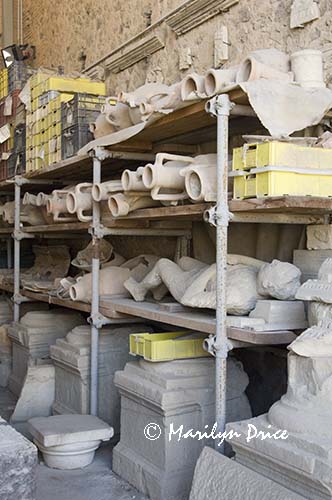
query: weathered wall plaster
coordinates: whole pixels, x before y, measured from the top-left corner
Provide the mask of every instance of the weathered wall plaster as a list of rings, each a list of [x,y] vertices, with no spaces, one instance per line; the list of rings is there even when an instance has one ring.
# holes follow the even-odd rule
[[[331,28],[332,20],[329,14],[329,0],[319,1],[320,18],[308,23],[302,28],[290,29],[290,16],[293,0],[263,0],[259,2],[252,0],[240,0],[227,11],[216,16],[197,27],[179,36],[165,23],[160,24],[145,37],[157,36],[165,47],[126,70],[107,76],[109,93],[114,93],[122,89],[132,89],[144,83],[146,78],[163,80],[168,84],[180,79],[189,71],[203,72],[214,64],[214,34],[221,25],[227,26],[229,39],[229,61],[233,64],[239,62],[249,51],[264,47],[273,47],[290,52],[304,48],[323,49],[326,74],[329,80],[332,74],[332,37]],[[35,44],[37,48],[36,66],[65,66],[65,71],[82,70],[81,50],[86,54],[86,68],[97,60],[112,51],[147,27],[149,23],[154,23],[181,4],[181,0],[128,0],[124,2],[117,0],[86,0],[82,2],[78,0],[59,1],[55,3],[51,0],[25,0],[24,13],[25,41]],[[193,64],[191,68],[179,71],[179,58],[182,50],[190,47]]]

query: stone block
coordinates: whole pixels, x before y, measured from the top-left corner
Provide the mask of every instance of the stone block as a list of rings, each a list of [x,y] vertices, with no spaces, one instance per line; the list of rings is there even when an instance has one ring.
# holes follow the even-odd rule
[[[211,448],[205,447],[202,452],[196,465],[192,487],[189,500],[261,500],[265,499],[274,500],[301,500],[303,497],[291,492],[279,484],[248,468],[222,455]]]
[[[9,388],[15,395],[19,396],[27,370],[27,367],[38,359],[45,358],[49,358],[49,351],[50,345],[54,344],[57,338],[63,337],[76,325],[85,323],[83,316],[76,312],[60,309],[49,311],[31,311],[25,314],[19,322],[11,325],[8,329],[8,335],[12,342],[12,372],[9,378]]]
[[[68,414],[73,413],[88,414],[90,405],[90,350],[91,328],[87,325],[77,327],[70,332],[65,339],[58,339],[55,345],[50,348],[51,355],[55,368],[55,398],[53,409],[53,414]],[[136,325],[118,325],[102,328],[99,333],[99,351],[98,374],[99,378],[98,389],[98,416],[113,426],[116,435],[120,433],[120,397],[113,381],[115,372],[124,368],[127,361],[133,359],[129,354],[129,333],[150,332],[151,328],[143,324]]]
[[[324,439],[319,440],[316,436],[304,436],[299,433],[289,433],[288,438],[284,440],[280,439],[268,438],[264,440],[260,438],[253,438],[247,443],[248,431],[248,425],[254,426],[250,428],[251,436],[255,435],[254,427],[258,432],[274,434],[279,428],[271,424],[266,414],[256,418],[241,422],[229,423],[226,427],[227,432],[233,431],[238,433],[241,437],[233,437],[229,442],[235,452],[235,461],[278,483],[290,491],[288,495],[296,493],[304,498],[312,500],[330,500],[332,496],[331,482],[332,472],[330,454],[330,448]],[[288,499],[293,497],[284,496]]]
[[[316,279],[318,276],[318,272],[322,263],[328,258],[332,258],[332,250],[294,250],[293,257],[293,263],[300,269],[302,274],[301,281],[304,282],[310,279]]]
[[[29,422],[29,430],[33,438],[35,443],[43,454],[45,462],[49,467],[60,469],[73,469],[85,467],[93,461],[95,451],[99,446],[102,441],[108,441],[113,435],[113,428],[95,416],[89,415],[59,415],[39,418],[32,418]]]
[[[214,360],[209,358],[200,358],[160,363],[151,363],[143,361],[128,363],[123,372],[116,372],[115,383],[121,394],[121,439],[113,451],[113,471],[130,483],[153,500],[176,500],[188,498],[194,470],[196,462],[204,445],[211,443],[211,439],[174,439],[169,440],[170,428],[177,429],[183,425],[184,430],[194,429],[203,431],[205,424],[211,429],[215,420],[215,398],[214,375],[215,365]],[[227,398],[227,421],[241,419],[246,414],[251,414],[249,403],[244,392],[248,384],[248,378],[240,363],[229,357],[227,369],[228,373]],[[152,434],[159,429],[159,439],[151,440],[145,435],[148,424],[153,424]]]
[[[0,418],[0,496],[1,500],[36,500],[36,470],[38,461],[37,458],[37,448],[29,441],[11,427],[7,422]]]
[[[52,405],[54,401],[55,387],[54,365],[47,363],[28,367],[28,368],[21,392],[10,421],[13,426],[29,438],[30,436],[27,430],[27,421],[33,417],[43,417],[50,416],[52,411]]]
[[[254,327],[255,330],[264,330],[269,331],[286,329],[287,330],[294,330],[307,328],[308,324],[306,317],[304,305],[303,301],[292,301],[270,300],[258,300],[255,309],[249,313],[250,319],[262,318],[264,321],[264,327]]]
[[[332,250],[332,224],[328,224],[324,225],[307,225],[307,246],[308,250]]]

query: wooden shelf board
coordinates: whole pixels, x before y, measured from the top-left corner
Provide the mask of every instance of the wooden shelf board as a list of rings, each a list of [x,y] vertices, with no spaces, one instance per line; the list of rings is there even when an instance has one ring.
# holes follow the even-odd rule
[[[256,199],[256,198],[240,200],[229,200],[229,208],[231,212],[248,212],[265,213],[263,212],[275,213],[288,212],[302,214],[327,214],[332,213],[332,198],[315,197],[307,196],[279,196],[281,197],[262,198]]]
[[[175,326],[203,332],[209,334],[215,334],[216,321],[214,314],[196,309],[191,312],[169,312],[161,309],[158,304],[147,302],[136,302],[132,299],[122,298],[118,298],[114,299],[110,298],[108,302],[108,308],[104,308],[103,313],[105,316],[112,315],[116,312],[130,315]],[[293,341],[296,337],[294,333],[289,331],[265,332],[256,332],[252,330],[233,328],[228,328],[228,338],[234,340],[257,345],[273,345],[288,344]]]

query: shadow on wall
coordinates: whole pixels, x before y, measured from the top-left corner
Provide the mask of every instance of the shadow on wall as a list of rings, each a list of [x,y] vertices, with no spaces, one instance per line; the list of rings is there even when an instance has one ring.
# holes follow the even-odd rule
[[[229,225],[228,248],[228,252],[234,254],[238,254],[252,257],[269,262],[275,259],[282,261],[293,262],[293,249],[305,249],[305,228],[303,225],[285,224],[265,224],[243,223],[235,223]],[[193,223],[193,255],[194,257],[207,263],[211,263],[215,262],[215,247],[216,233],[214,228],[202,222]]]

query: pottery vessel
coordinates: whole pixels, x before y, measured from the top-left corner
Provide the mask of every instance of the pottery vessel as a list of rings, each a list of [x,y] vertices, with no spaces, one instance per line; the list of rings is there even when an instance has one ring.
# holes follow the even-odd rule
[[[162,95],[148,102],[146,101],[141,102],[140,107],[140,112],[143,120],[147,120],[149,118],[155,113],[167,114],[179,108],[183,102],[181,98],[181,82],[177,82],[177,83],[169,87],[167,95]]]
[[[102,108],[102,112],[105,116],[108,123],[113,126],[116,131],[122,129],[127,128],[133,125],[129,115],[129,106],[121,102],[116,102],[114,105],[114,98],[111,97],[106,99],[106,101]]]
[[[106,116],[104,113],[100,113],[96,119],[96,121],[92,123],[90,123],[90,130],[93,134],[95,139],[114,133],[116,130],[114,126],[108,121]]]
[[[139,87],[132,92],[121,92],[118,97],[118,101],[125,104],[128,104],[129,108],[129,115],[131,120],[133,124],[139,124],[142,120],[142,111],[144,112],[144,107],[143,109],[139,106],[143,103],[152,104],[161,99],[169,94],[169,88],[167,85],[158,83],[148,83],[140,87]]]
[[[181,97],[183,101],[188,101],[206,97],[205,90],[205,84],[204,86],[205,81],[204,77],[196,73],[192,73],[187,75],[181,82]]]
[[[99,294],[108,296],[115,295],[123,295],[128,296],[128,293],[124,286],[124,282],[130,277],[130,270],[124,267],[114,267],[107,267],[100,270],[99,277]],[[69,290],[69,293],[71,300],[91,303],[92,276],[91,272],[82,277],[78,278],[76,284],[71,286]]]
[[[49,195],[48,195],[42,192],[41,192],[37,194],[36,199],[36,206],[40,207],[43,206],[47,207],[47,201],[53,196]]]
[[[292,70],[294,73],[295,81],[299,83],[303,87],[325,87],[323,68],[322,52],[318,50],[310,50],[308,49],[295,52],[291,56],[291,62]]]
[[[235,84],[236,76],[238,70],[238,66],[232,68],[226,69],[217,69],[211,68],[206,74],[204,80],[204,87],[206,95],[210,97],[218,93],[222,92],[225,87],[232,84]]]
[[[71,189],[65,189],[61,190],[54,190],[51,195],[46,202],[47,213],[52,215],[55,222],[72,222],[77,221],[77,217],[70,217],[67,207],[66,198],[68,193],[71,192]]]
[[[152,199],[150,195],[143,191],[144,192],[136,192],[118,193],[113,195],[109,197],[108,204],[109,209],[113,217],[119,217],[128,215],[128,213],[141,208],[146,208],[156,206],[160,203]]]
[[[122,187],[124,191],[150,191],[143,183],[142,176],[143,175],[144,167],[140,166],[136,171],[127,170],[129,169],[123,171],[121,178]]]
[[[71,214],[76,214],[78,219],[83,222],[88,222],[92,220],[92,197],[91,193],[92,189],[92,183],[82,183],[75,186],[74,190],[67,193],[66,200],[67,211]]]
[[[190,199],[195,202],[205,202],[216,201],[217,189],[217,170],[216,168],[217,154],[208,154],[206,155],[200,155],[196,157],[191,165],[185,168],[180,172],[185,178],[185,185],[186,191]]]
[[[91,194],[94,201],[99,202],[107,200],[112,193],[121,192],[123,189],[121,180],[111,180],[113,181],[109,181],[101,183],[97,183],[92,186],[92,190]]]
[[[278,80],[282,81],[289,82],[293,81],[293,74],[290,72],[283,72],[276,69],[272,66],[263,63],[259,61],[252,55],[250,55],[240,65],[236,75],[236,82],[241,83],[249,81],[261,79]]]
[[[165,201],[174,201],[186,199],[188,196],[185,190],[185,181],[183,176],[181,176],[180,171],[186,166],[194,161],[192,157],[183,156],[164,153],[158,153],[154,164],[147,164],[144,168],[142,178],[143,183],[145,187],[151,190],[151,196],[154,200]]]

